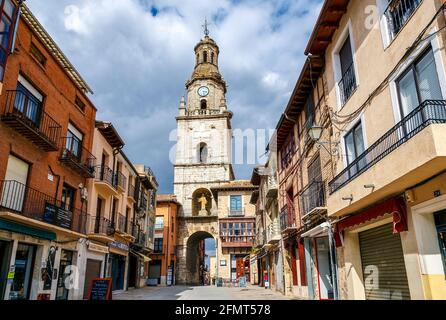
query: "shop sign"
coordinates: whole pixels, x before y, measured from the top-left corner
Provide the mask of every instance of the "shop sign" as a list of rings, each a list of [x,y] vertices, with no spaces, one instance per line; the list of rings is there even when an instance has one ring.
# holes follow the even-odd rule
[[[109,252],[109,251],[108,247],[99,245],[94,243],[89,242],[91,243],[88,244],[88,248],[91,252],[92,251],[100,253],[104,253],[105,254]]]
[[[111,248],[113,248],[125,251],[129,251],[129,247],[128,245],[118,241],[114,241],[109,244],[110,249]]]

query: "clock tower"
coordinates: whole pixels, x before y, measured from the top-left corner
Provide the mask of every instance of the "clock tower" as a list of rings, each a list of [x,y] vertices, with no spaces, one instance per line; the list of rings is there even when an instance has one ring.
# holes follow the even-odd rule
[[[232,138],[231,125],[232,113],[228,109],[225,96],[227,91],[226,83],[219,71],[219,48],[215,41],[209,37],[206,22],[205,29],[205,36],[195,47],[195,66],[191,77],[186,83],[187,97],[182,97],[177,118],[177,135],[176,156],[174,166],[174,193],[183,208],[178,215],[177,284],[197,284],[199,280],[200,267],[199,256],[199,248],[205,238],[218,238],[218,220],[217,203],[211,189],[234,180],[234,175],[231,162],[231,154]]]

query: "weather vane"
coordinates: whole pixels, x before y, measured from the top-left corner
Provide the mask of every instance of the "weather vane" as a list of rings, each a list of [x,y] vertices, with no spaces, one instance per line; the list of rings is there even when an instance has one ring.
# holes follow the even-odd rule
[[[209,32],[207,18],[205,18],[205,23],[202,27],[204,28],[204,32],[205,36],[209,36]]]

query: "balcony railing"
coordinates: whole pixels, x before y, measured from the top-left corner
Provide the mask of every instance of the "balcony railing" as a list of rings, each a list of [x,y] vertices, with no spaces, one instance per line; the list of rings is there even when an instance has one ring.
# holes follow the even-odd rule
[[[88,215],[80,210],[73,208],[67,209],[63,203],[55,198],[15,181],[5,180],[7,181],[0,181],[0,208],[6,210],[24,217],[77,232],[85,234],[88,217]]]
[[[76,171],[86,178],[94,178],[96,158],[85,148],[82,146],[82,142],[75,138],[71,137],[63,137],[62,140],[62,151],[59,158],[61,162],[69,166]]]
[[[129,184],[128,187],[128,197],[132,197],[130,198],[136,199],[135,190],[135,186],[131,184]]]
[[[401,145],[413,137],[418,133],[431,124],[446,124],[446,101],[440,100],[426,100],[418,107],[406,116],[396,125],[386,133],[338,175],[329,183],[329,190],[331,194],[337,191],[381,160]]]
[[[164,228],[164,223],[156,223],[155,226],[155,230],[163,230]]]
[[[296,219],[294,211],[294,208],[290,206],[285,206],[282,210],[280,214],[280,221],[281,231],[285,231],[289,229],[294,229],[297,227],[296,223]]]
[[[356,88],[357,86],[355,71],[354,63],[352,61],[352,63],[348,68],[343,75],[341,80],[339,82],[339,87],[342,105],[344,105],[351,96]]]
[[[114,187],[114,178],[113,170],[107,166],[96,166],[95,169],[95,179],[108,183],[109,185]]]
[[[254,243],[255,237],[254,235],[220,235],[221,243],[222,247],[252,247]]]
[[[126,188],[127,183],[127,179],[122,172],[118,171],[115,174],[115,180],[114,182],[116,187],[118,187],[122,190],[125,190]]]
[[[326,206],[325,183],[322,181],[314,181],[305,188],[301,194],[301,216],[304,216],[309,213],[313,210],[317,208],[321,208]]]
[[[245,209],[243,208],[239,209],[229,209],[229,213],[228,216],[231,217],[241,217],[245,216]]]
[[[58,142],[60,138],[61,126],[50,116],[44,112],[41,102],[35,98],[30,94],[20,90],[6,91],[6,102],[1,111],[1,117],[2,121],[25,137],[46,152],[58,150]]]
[[[115,229],[115,228],[112,222],[108,219],[101,217],[95,217],[93,221],[94,224],[90,230],[90,233],[99,234],[104,234],[110,236],[114,235]]]
[[[420,4],[423,0],[391,0],[384,14],[388,23],[390,38],[393,39],[399,32],[404,26],[409,19]]]
[[[122,233],[128,233],[128,221],[127,217],[121,214],[118,214],[116,218],[117,222],[117,231],[121,232]]]

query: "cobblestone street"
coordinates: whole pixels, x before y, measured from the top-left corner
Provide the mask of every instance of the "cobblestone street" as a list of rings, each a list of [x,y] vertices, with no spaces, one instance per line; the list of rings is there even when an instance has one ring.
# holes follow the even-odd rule
[[[290,298],[284,296],[280,293],[255,286],[249,286],[245,288],[235,288],[208,286],[193,287],[185,286],[174,286],[172,287],[147,287],[140,289],[133,289],[122,293],[114,294],[113,299],[116,300],[290,300]]]

